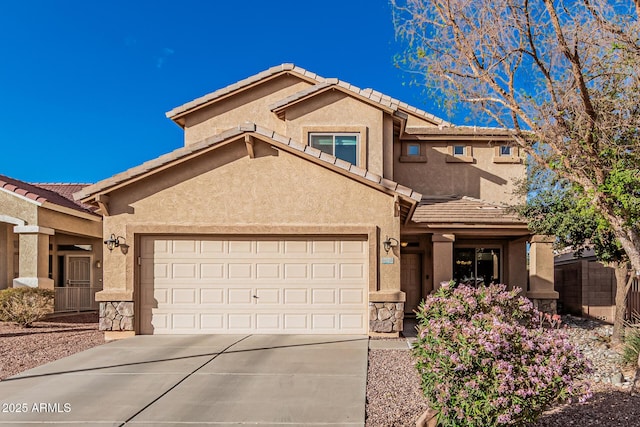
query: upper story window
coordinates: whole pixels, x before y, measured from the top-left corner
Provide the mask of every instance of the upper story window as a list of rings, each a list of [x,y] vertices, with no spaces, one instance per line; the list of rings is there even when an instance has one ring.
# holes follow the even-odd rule
[[[474,162],[471,145],[455,144],[449,144],[447,147],[447,152],[448,156],[446,158],[446,163],[472,163]]]
[[[420,144],[410,143],[408,144],[407,145],[407,156],[420,156]]]
[[[518,147],[510,144],[503,144],[499,145],[495,145],[494,148],[493,163],[512,163],[517,164],[521,163],[521,160]]]
[[[358,166],[359,154],[359,133],[324,133],[309,133],[309,145],[326,153],[333,155],[338,158]]]
[[[424,143],[418,142],[407,142],[403,141],[401,144],[401,151],[399,159],[400,162],[413,163],[423,163],[427,161],[426,152],[426,148]]]

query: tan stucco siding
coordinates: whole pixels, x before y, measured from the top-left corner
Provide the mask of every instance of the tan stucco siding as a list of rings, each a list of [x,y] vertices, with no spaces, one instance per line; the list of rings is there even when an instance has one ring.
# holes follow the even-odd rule
[[[10,194],[4,191],[0,191],[0,215],[4,215],[24,221],[26,225],[37,225],[38,213],[38,205],[32,202],[20,198],[14,194]]]
[[[270,105],[310,86],[310,84],[295,77],[284,75],[263,83],[257,86],[215,103],[211,106],[194,112],[186,117],[184,133],[186,145],[199,141],[248,121],[258,124],[280,133],[284,134],[284,122],[269,110]]]
[[[98,221],[80,218],[63,213],[44,208],[40,208],[38,215],[39,225],[45,227],[53,228],[57,231],[99,238],[101,238],[103,234],[102,229],[102,222],[98,217]]]
[[[253,160],[247,156],[244,142],[236,142],[170,170],[156,175],[151,179],[141,181],[111,194],[111,216],[105,218],[105,233],[115,233],[127,237],[127,243],[134,244],[134,234],[140,230],[151,230],[155,233],[184,233],[201,234],[223,230],[232,235],[234,228],[248,227],[257,234],[289,233],[308,234],[348,234],[348,230],[373,230],[374,237],[369,241],[371,266],[376,277],[378,237],[374,236],[377,229],[382,239],[387,235],[399,239],[400,221],[394,214],[394,197],[289,153],[274,150],[264,143],[255,144],[256,156]],[[110,291],[134,292],[134,251],[130,250],[126,256],[115,249],[112,253],[105,252],[105,293],[98,298],[108,298]],[[399,261],[396,256],[396,263],[380,265],[379,288],[399,290]],[[370,290],[375,291],[378,283],[372,283]]]
[[[437,126],[423,118],[416,116],[412,114],[409,114],[407,119],[406,126],[409,127],[435,127]]]
[[[360,162],[359,166],[367,169],[371,172],[379,175],[383,175],[383,144],[384,140],[383,123],[383,111],[338,91],[329,91],[290,107],[286,111],[286,135],[304,144],[308,143],[305,130],[313,130],[330,132],[333,128],[336,132],[355,130],[358,126],[364,129],[364,135],[360,135],[361,141],[366,143],[366,158]]]
[[[496,203],[511,203],[518,200],[514,194],[517,179],[523,179],[525,172],[525,167],[523,163],[494,163],[495,144],[487,142],[470,143],[457,141],[452,143],[442,142],[424,142],[427,163],[416,163],[400,162],[400,147],[395,147],[394,180],[399,182],[425,195],[464,195]],[[448,154],[448,145],[470,145],[472,150],[473,163],[465,163],[447,162]]]

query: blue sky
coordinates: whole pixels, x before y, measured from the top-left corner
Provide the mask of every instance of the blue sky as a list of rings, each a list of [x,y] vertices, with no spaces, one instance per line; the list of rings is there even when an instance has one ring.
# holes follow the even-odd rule
[[[409,85],[412,76],[396,68],[392,58],[402,47],[395,39],[389,0],[258,1],[248,0],[236,2],[181,0],[109,1],[73,0],[40,1],[0,1],[0,119],[1,137],[0,174],[31,182],[95,182],[182,146],[182,130],[165,116],[166,112],[193,99],[283,62],[292,62],[325,77],[336,77],[361,87],[371,87],[447,119],[419,87]]]

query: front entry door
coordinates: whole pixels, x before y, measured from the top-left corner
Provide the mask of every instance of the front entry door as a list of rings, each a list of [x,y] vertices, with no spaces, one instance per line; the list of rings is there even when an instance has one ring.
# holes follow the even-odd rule
[[[422,300],[421,267],[421,254],[401,254],[401,290],[406,293],[405,314],[413,314]]]
[[[67,255],[67,269],[66,286],[73,287],[90,287],[91,283],[91,257],[85,256]]]

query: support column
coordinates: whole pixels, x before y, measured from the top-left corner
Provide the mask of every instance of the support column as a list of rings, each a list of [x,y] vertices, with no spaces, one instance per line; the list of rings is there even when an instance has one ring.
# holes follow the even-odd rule
[[[528,279],[527,268],[527,256],[526,252],[527,246],[527,238],[523,238],[508,242],[507,277],[504,282],[510,290],[516,287],[521,288],[523,292],[526,292]]]
[[[34,287],[54,290],[54,281],[48,277],[49,269],[49,236],[54,235],[54,230],[50,228],[35,226],[14,226],[14,233],[19,234],[19,277],[13,280],[13,287]]]
[[[554,289],[554,257],[552,247],[555,240],[552,236],[537,235],[532,237],[530,244],[529,289],[527,293],[527,297],[532,300],[536,308],[541,311],[554,314],[557,312],[557,301],[559,294]]]
[[[453,244],[455,240],[455,234],[433,234],[432,238],[433,250],[433,280],[434,290],[437,290],[440,286],[440,282],[448,282],[453,279]]]

